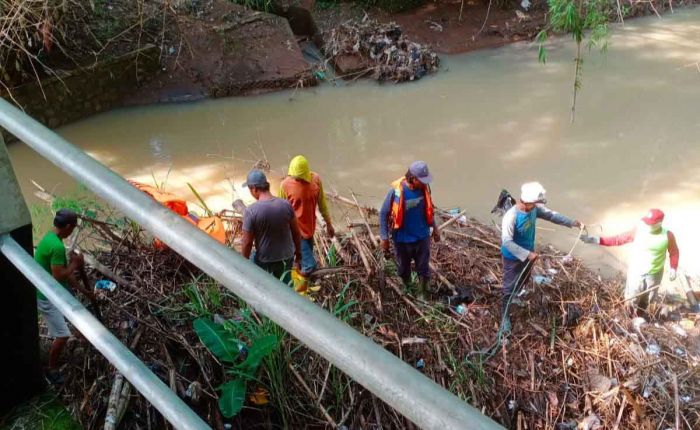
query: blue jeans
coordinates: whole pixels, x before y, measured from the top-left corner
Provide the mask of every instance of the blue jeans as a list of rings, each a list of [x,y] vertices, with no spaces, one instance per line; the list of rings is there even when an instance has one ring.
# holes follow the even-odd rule
[[[302,256],[301,269],[302,274],[306,275],[312,272],[317,269],[317,262],[314,255],[314,242],[313,238],[307,239],[301,238],[301,252]]]

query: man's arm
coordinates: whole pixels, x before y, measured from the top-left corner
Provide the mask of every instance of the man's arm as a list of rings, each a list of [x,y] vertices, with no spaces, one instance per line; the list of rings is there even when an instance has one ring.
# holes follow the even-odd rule
[[[390,190],[385,199],[381,207],[379,215],[380,227],[380,236],[381,240],[388,240],[390,232],[389,223],[388,223],[394,196],[394,190]]]
[[[612,236],[602,237],[599,238],[599,244],[602,246],[619,246],[627,244],[632,242],[635,237],[636,231],[635,229],[616,235]]]
[[[319,190],[318,207],[321,214],[326,224],[327,234],[331,237],[333,237],[335,232],[333,226],[332,221],[328,207],[326,198],[322,183],[323,182],[319,179],[318,183],[319,185]]]
[[[278,191],[278,197],[282,199],[287,200],[287,196],[286,192],[284,188],[284,180],[283,180]]]
[[[525,261],[527,259],[531,252],[517,244],[514,240],[515,228],[516,214],[516,210],[510,210],[505,213],[502,222],[502,245],[513,255],[521,261]]]
[[[70,281],[73,273],[79,268],[83,266],[84,262],[82,255],[76,254],[72,254],[69,263],[66,265],[65,249],[57,249],[53,251],[54,255],[51,258],[51,271],[52,275],[57,281],[62,282]]]
[[[243,234],[241,254],[245,259],[249,259],[251,254],[254,241],[254,235],[252,232],[243,230]]]
[[[242,241],[241,252],[244,258],[249,259],[251,254],[255,236],[253,230],[253,213],[250,208],[253,206],[249,206],[244,212],[242,229],[243,233],[243,237]]]
[[[675,235],[670,231],[667,232],[668,238],[668,251],[670,259],[670,266],[674,271],[678,269],[679,255],[679,251],[676,240]]]
[[[542,205],[538,205],[535,209],[536,211],[537,217],[559,225],[565,226],[570,228],[573,227],[578,227],[581,225],[579,221],[571,219]]]
[[[299,229],[297,220],[292,209],[292,216],[289,223],[292,236],[295,248],[294,261],[295,266],[300,266],[301,262],[301,234]]]

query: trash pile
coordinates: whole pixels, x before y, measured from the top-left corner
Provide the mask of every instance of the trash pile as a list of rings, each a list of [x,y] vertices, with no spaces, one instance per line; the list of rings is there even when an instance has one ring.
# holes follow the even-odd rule
[[[429,46],[416,43],[409,40],[402,32],[401,27],[394,23],[380,23],[375,20],[365,18],[361,21],[348,21],[329,31],[324,37],[324,52],[336,65],[342,56],[360,56],[364,61],[365,67],[361,74],[371,74],[372,78],[381,81],[392,81],[396,83],[417,80],[430,73],[437,72],[439,65],[439,57]]]
[[[412,286],[405,290],[395,272],[394,262],[379,250],[376,211],[359,206],[354,199],[328,196],[345,211],[348,229],[331,239],[320,225],[315,238],[317,257],[322,266],[315,274],[308,297],[507,428],[572,430],[615,429],[700,428],[700,331],[679,306],[664,322],[633,320],[624,313],[619,280],[602,280],[579,261],[550,248],[542,249],[535,271],[536,281],[525,286],[511,306],[512,334],[499,333],[501,304],[499,234],[495,229],[450,211],[438,211],[444,239],[432,247],[433,285],[425,303],[414,298]],[[98,221],[86,218],[78,241],[83,251],[97,259],[90,272],[92,281],[111,280],[117,285],[100,284],[101,312],[104,324],[214,428],[286,427],[379,428],[411,428],[407,420],[312,351],[277,328],[281,341],[273,359],[264,360],[256,380],[249,383],[243,409],[232,420],[223,417],[217,404],[226,374],[221,362],[205,348],[193,329],[193,319],[204,318],[235,325],[250,324],[248,334],[275,326],[172,251],[154,249],[151,238],[122,217],[97,215]],[[71,341],[63,368],[66,382],[59,392],[85,429],[104,427],[109,400],[119,379],[111,365],[85,341]],[[166,427],[162,417],[133,389],[122,404],[120,429]],[[228,244],[235,246],[240,226],[240,210],[227,211]],[[250,335],[239,338],[241,354],[251,347]]]

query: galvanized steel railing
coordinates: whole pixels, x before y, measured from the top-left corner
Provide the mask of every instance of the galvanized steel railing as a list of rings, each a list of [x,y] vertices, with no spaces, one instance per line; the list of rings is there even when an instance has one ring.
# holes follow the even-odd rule
[[[7,234],[2,234],[0,238],[0,250],[56,307],[85,337],[97,349],[107,358],[152,405],[158,409],[165,418],[177,428],[186,429],[209,429],[210,427],[195,413],[167,386],[155,375],[124,345],[106,328],[75,298],[50,275]]]
[[[120,176],[4,100],[0,100],[0,125],[127,216],[134,220],[173,249],[298,339],[419,426],[423,428],[440,430],[461,429],[495,430],[502,427],[372,341],[337,319],[321,308],[287,288],[283,288],[279,281],[230,249],[220,244],[132,186]],[[50,300],[68,298],[53,292],[46,277],[35,273],[37,268],[15,256],[24,272],[41,287],[43,282],[52,293]],[[86,324],[98,324],[94,318],[81,311],[66,314],[76,326],[86,328]],[[150,382],[163,383],[144,378],[140,387],[134,383],[161,412],[168,409],[160,409],[157,397],[148,398]],[[5,238],[2,244],[3,253],[9,249],[11,256],[17,253],[15,246]],[[180,426],[174,416],[166,417],[176,426],[183,428],[196,428],[185,425]],[[68,312],[75,303],[66,301],[61,310]],[[129,368],[121,373],[131,381]],[[114,350],[109,353],[120,357],[124,352]],[[105,332],[100,332],[96,337],[106,336]]]

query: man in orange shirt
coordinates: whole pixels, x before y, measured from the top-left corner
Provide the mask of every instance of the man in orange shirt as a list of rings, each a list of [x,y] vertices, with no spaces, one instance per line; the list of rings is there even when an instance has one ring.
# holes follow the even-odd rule
[[[288,200],[293,207],[301,234],[301,249],[302,255],[301,274],[307,276],[317,268],[317,263],[313,252],[314,240],[314,234],[316,226],[316,208],[317,206],[326,223],[327,235],[334,237],[334,231],[321,180],[318,174],[311,172],[307,160],[304,156],[298,155],[291,160],[287,176],[281,183],[279,197]]]

